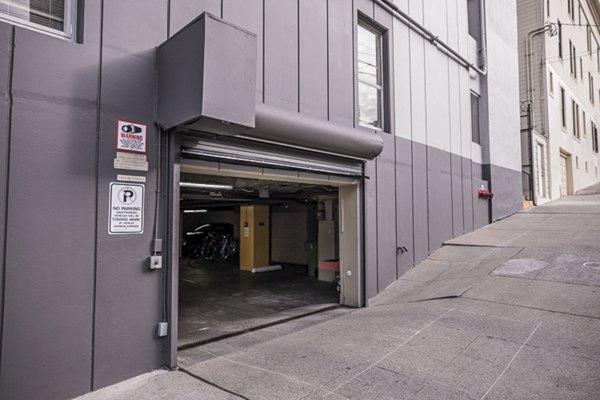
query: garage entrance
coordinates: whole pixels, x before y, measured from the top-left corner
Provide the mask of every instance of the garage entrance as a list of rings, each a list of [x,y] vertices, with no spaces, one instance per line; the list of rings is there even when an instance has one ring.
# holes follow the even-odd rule
[[[184,348],[326,309],[339,305],[362,306],[362,283],[360,233],[359,190],[361,178],[351,175],[331,174],[253,165],[210,161],[199,157],[186,157],[183,151],[180,163],[175,170],[178,180],[178,246],[177,285],[177,296],[171,298],[177,301],[177,348]]]

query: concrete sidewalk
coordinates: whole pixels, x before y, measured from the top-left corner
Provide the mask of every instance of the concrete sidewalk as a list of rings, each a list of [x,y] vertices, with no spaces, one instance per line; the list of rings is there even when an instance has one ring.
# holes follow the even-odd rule
[[[356,310],[338,309],[185,351],[180,354],[180,371],[155,372],[85,396],[80,400],[127,399],[445,399],[459,400],[474,399],[600,399],[600,195],[565,198],[516,215],[451,241],[373,300],[370,307]]]

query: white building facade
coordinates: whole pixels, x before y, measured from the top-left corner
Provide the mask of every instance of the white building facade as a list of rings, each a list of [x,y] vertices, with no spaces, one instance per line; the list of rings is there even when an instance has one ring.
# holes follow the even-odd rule
[[[526,0],[518,2],[519,35],[522,151],[523,165],[523,188],[525,197],[539,204],[567,195],[571,195],[582,189],[600,181],[600,157],[598,151],[598,126],[600,121],[600,3],[596,0]]]

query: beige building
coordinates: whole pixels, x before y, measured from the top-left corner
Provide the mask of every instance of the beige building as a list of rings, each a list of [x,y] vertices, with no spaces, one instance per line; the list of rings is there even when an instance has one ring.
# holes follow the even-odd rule
[[[538,204],[567,195],[575,194],[579,190],[600,181],[600,157],[598,151],[598,127],[600,120],[600,2],[596,0],[519,0],[518,6],[519,51],[523,177],[523,191],[525,198]]]

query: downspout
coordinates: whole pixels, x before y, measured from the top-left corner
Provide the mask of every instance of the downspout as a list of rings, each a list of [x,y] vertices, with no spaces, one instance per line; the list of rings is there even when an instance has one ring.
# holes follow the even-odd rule
[[[543,26],[539,28],[534,29],[527,34],[526,45],[526,64],[527,72],[526,70],[528,100],[531,105],[531,114],[533,123],[535,123],[535,117],[534,110],[535,112],[534,101],[533,78],[532,52],[533,38],[538,35],[548,31],[550,32],[550,36],[555,36],[557,33],[557,28],[556,24],[552,23],[548,23]]]
[[[557,25],[553,23],[548,23],[527,33],[526,44],[526,81],[527,93],[528,115],[528,135],[530,164],[530,183],[532,190],[532,200],[535,206],[537,203],[537,190],[533,187],[535,181],[534,177],[535,172],[533,154],[534,154],[533,137],[533,133],[535,121],[535,92],[533,88],[533,66],[532,55],[533,38],[548,31],[551,37],[557,35]],[[549,146],[549,136],[547,145]]]
[[[457,51],[444,42],[418,22],[412,18],[389,0],[374,0],[374,2],[392,14],[396,18],[433,45],[439,50],[457,62],[464,67],[472,70],[483,76],[487,76],[487,45],[485,13],[485,0],[480,0],[481,45],[481,66],[477,66],[471,62]]]

